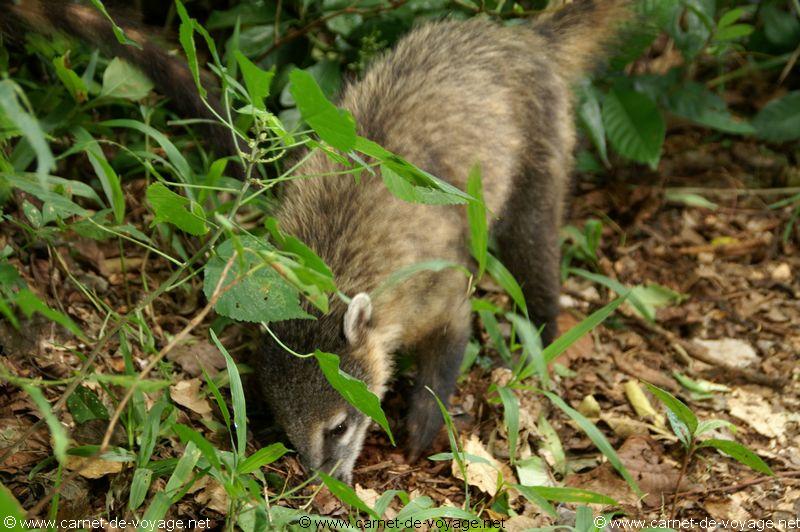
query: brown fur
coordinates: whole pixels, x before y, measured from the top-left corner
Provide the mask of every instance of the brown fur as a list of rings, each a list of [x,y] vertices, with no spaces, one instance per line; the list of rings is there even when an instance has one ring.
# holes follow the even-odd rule
[[[531,317],[544,328],[545,343],[555,336],[559,279],[558,237],[575,143],[570,85],[599,54],[613,32],[613,23],[625,14],[625,0],[578,0],[525,26],[505,27],[483,20],[433,22],[419,28],[400,41],[395,50],[373,65],[362,80],[346,88],[340,104],[354,114],[360,133],[462,189],[470,169],[475,163],[480,164],[492,230],[500,247],[500,257],[522,285]],[[331,268],[341,291],[348,294],[372,293],[373,310],[362,341],[349,346],[340,332],[346,305],[336,304],[331,314],[316,321],[292,321],[273,325],[278,336],[298,351],[321,349],[341,354],[343,369],[364,380],[381,396],[390,378],[391,355],[401,350],[415,355],[419,372],[408,422],[412,455],[424,451],[441,426],[441,417],[426,385],[445,402],[454,386],[470,327],[467,279],[457,269],[422,273],[388,290],[378,289],[390,274],[406,266],[437,258],[470,266],[464,206],[413,205],[394,198],[377,176],[364,176],[357,182],[350,175],[297,180],[286,186],[284,202],[277,215],[283,228],[311,246]],[[309,433],[329,415],[346,407],[325,382],[314,364],[291,357],[268,339],[258,371],[268,402],[300,451],[319,435]],[[312,467],[330,466],[334,457],[351,466],[360,441],[311,460]],[[306,174],[324,174],[337,170],[336,165],[322,153],[314,153],[299,172]],[[350,470],[338,470],[342,478],[349,478]],[[350,409],[353,423],[361,418]]]

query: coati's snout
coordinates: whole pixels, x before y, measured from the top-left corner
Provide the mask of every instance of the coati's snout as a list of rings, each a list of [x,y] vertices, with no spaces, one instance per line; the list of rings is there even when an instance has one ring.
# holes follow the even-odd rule
[[[314,357],[303,358],[293,355],[271,338],[266,339],[256,370],[264,397],[278,424],[282,427],[305,467],[310,470],[323,470],[346,482],[351,482],[353,467],[362,447],[370,419],[347,402],[328,382]],[[343,313],[334,311],[316,320],[292,320],[276,323],[271,327],[276,336],[289,347],[300,354],[313,353],[315,349],[340,355],[340,370],[365,382],[372,391],[381,395],[385,384],[371,372],[371,366],[363,357],[369,339],[372,305],[368,294],[357,294]]]

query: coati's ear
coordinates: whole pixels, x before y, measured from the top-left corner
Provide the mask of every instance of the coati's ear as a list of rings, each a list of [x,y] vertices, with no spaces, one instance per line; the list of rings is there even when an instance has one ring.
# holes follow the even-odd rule
[[[372,303],[369,295],[363,292],[354,296],[351,300],[344,317],[343,323],[344,333],[346,338],[350,344],[355,344],[362,338],[370,321],[372,312]]]

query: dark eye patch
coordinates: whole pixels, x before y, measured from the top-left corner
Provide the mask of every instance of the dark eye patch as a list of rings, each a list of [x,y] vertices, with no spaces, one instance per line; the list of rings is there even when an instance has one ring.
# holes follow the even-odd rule
[[[346,421],[344,421],[329,431],[329,435],[336,437],[341,437],[347,430],[348,426]]]

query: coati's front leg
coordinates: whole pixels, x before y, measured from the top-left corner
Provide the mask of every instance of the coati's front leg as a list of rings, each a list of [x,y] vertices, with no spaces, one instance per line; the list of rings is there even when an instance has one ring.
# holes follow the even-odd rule
[[[416,461],[422,453],[426,451],[442,427],[443,417],[435,398],[426,387],[433,391],[446,407],[454,390],[469,335],[469,319],[462,323],[447,325],[421,340],[415,348],[418,372],[415,385],[411,397],[411,405],[407,420],[407,439],[408,457],[411,462]]]

